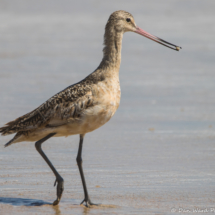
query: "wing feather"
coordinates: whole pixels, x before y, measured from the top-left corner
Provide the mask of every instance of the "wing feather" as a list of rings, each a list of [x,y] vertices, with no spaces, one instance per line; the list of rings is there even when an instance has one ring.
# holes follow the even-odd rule
[[[12,121],[8,122],[5,126],[0,128],[0,132],[2,135],[6,135],[14,133],[21,131],[26,131],[39,128],[47,126],[58,126],[66,123],[72,119],[70,118],[77,118],[81,117],[82,111],[92,105],[92,92],[90,87],[80,82],[80,83],[73,85],[69,87],[57,94],[52,97],[44,103],[34,110]]]

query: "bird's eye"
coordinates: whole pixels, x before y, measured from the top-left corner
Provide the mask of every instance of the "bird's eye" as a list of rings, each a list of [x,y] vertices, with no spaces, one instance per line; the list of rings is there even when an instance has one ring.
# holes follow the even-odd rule
[[[129,18],[127,18],[126,21],[129,22],[132,20]]]

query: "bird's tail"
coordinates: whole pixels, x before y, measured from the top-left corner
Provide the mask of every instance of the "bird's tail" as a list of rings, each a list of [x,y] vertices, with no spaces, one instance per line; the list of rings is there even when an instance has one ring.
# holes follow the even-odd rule
[[[4,145],[6,147],[14,143],[19,142],[21,141],[19,141],[21,136],[22,136],[22,132],[18,132],[11,140]]]
[[[2,136],[8,135],[11,134],[18,132],[17,126],[18,128],[17,124],[19,121],[19,117],[18,119],[11,121],[6,124],[4,125],[6,126],[0,127],[0,132]]]
[[[3,146],[6,147],[12,144],[14,140],[14,138],[12,139]]]
[[[21,133],[22,132],[18,132],[16,128],[16,126],[14,126],[16,120],[9,122],[4,126],[0,128],[0,132],[2,136],[11,135],[9,134],[17,133],[11,140],[4,145],[6,147],[16,142],[17,138],[20,137]]]

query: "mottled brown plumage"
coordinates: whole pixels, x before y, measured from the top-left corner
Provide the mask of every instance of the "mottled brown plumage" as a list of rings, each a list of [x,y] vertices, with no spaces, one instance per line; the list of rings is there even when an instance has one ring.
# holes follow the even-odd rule
[[[88,110],[91,110],[89,115],[93,115],[96,116],[96,111],[99,111],[98,117],[107,113],[107,117],[103,116],[101,120],[102,122],[88,128],[83,128],[83,133],[84,132],[89,132],[99,127],[109,120],[112,117],[119,105],[120,97],[120,88],[118,75],[121,59],[121,45],[123,33],[127,31],[133,31],[136,25],[133,20],[133,16],[129,13],[124,11],[116,11],[110,16],[105,28],[103,58],[98,68],[94,72],[78,83],[70,86],[58,93],[34,110],[12,121],[7,123],[4,127],[0,128],[0,132],[3,135],[8,135],[13,133],[17,133],[14,138],[4,146],[7,146],[13,143],[24,141],[35,141],[44,137],[51,132],[56,132],[56,136],[66,136],[80,133],[82,129],[77,129],[77,132],[70,131],[64,132],[58,132],[57,127],[65,128],[65,125],[72,124],[77,125],[86,118],[94,118],[92,117],[86,117]],[[126,22],[126,18],[130,18],[132,20],[130,23]],[[101,91],[107,94],[103,95],[102,96]],[[95,110],[91,109],[95,106]],[[93,124],[95,122],[88,122]],[[38,134],[40,131],[41,135]],[[85,127],[87,126],[83,123]]]
[[[8,142],[5,146],[8,146],[14,143],[25,141],[36,141],[35,146],[37,150],[52,170],[56,177],[55,185],[57,183],[57,198],[53,204],[55,205],[59,203],[64,189],[63,183],[63,179],[51,163],[41,148],[42,143],[53,136],[66,136],[80,134],[80,140],[77,161],[82,181],[85,197],[82,203],[85,202],[87,206],[92,204],[89,197],[82,167],[82,157],[81,155],[84,135],[100,127],[109,121],[119,107],[121,93],[119,81],[119,71],[121,60],[121,50],[123,34],[128,31],[135,32],[175,50],[178,50],[176,46],[154,36],[149,34],[136,26],[133,16],[129,13],[124,11],[116,11],[110,16],[105,28],[103,58],[100,64],[96,70],[84,79],[78,83],[70,86],[58,93],[34,110],[20,117],[13,121],[7,123],[4,127],[0,128],[0,132],[3,135],[16,134],[13,139]]]
[[[71,121],[71,119],[75,119],[79,118],[82,111],[92,106],[93,102],[91,92],[92,94],[92,85],[105,79],[100,75],[96,75],[93,73],[80,82],[76,84],[70,86],[53,96],[40,106],[34,110],[18,118],[13,121],[7,123],[5,127],[0,128],[0,132],[2,132],[2,135],[6,135],[22,131],[27,131],[35,129],[41,127],[48,127],[51,119],[56,118],[61,119],[64,125],[67,121]]]

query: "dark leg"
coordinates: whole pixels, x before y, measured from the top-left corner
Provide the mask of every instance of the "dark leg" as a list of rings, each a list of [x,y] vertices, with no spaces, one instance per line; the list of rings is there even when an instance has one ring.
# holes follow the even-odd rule
[[[83,186],[85,198],[84,199],[81,203],[82,205],[85,201],[87,208],[88,206],[89,205],[94,205],[90,200],[88,193],[86,184],[84,175],[82,167],[82,148],[84,136],[84,134],[81,134],[80,136],[80,140],[78,152],[76,160],[78,165],[79,171],[80,173]]]
[[[55,180],[54,186],[55,186],[57,182],[57,198],[53,203],[53,205],[57,205],[60,201],[64,188],[64,181],[62,177],[60,175],[56,170],[43,151],[41,147],[42,143],[44,142],[56,134],[57,133],[50,133],[50,134],[35,143],[35,146],[37,150],[49,166],[53,172],[56,177],[56,182]]]

